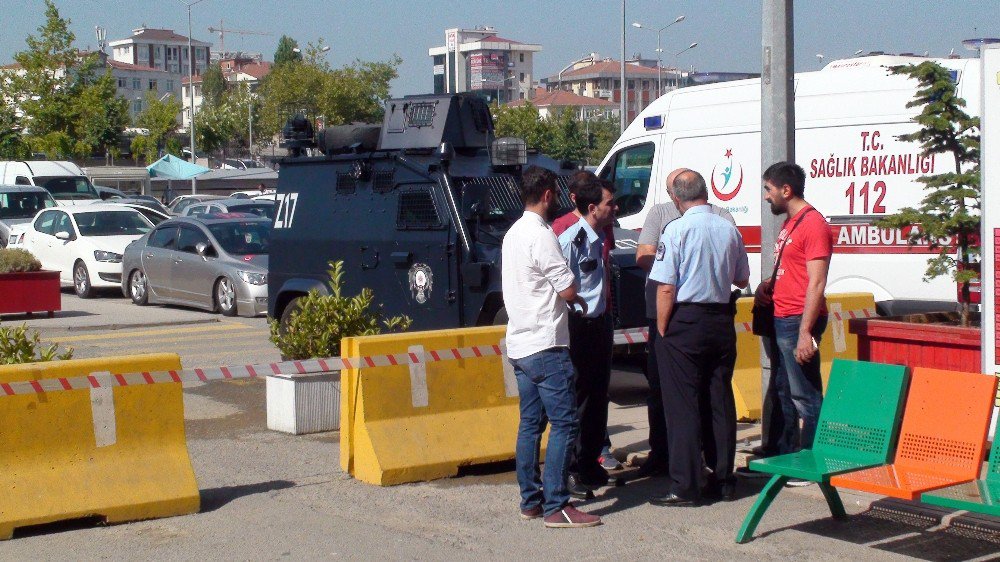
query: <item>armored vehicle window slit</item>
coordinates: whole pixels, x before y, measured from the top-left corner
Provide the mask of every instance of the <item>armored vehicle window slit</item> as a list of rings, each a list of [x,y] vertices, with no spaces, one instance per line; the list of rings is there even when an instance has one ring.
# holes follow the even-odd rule
[[[374,172],[372,188],[375,193],[383,194],[391,192],[394,187],[394,170],[383,170]]]
[[[338,194],[351,194],[355,193],[357,184],[356,178],[354,176],[351,172],[339,172],[336,174],[337,178],[336,189]]]
[[[425,230],[442,228],[443,224],[436,207],[433,196],[429,188],[409,188],[399,193],[397,217],[397,228],[403,230]]]

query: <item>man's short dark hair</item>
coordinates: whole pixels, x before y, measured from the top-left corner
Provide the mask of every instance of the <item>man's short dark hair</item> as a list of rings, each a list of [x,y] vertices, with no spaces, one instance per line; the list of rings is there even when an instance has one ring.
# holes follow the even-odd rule
[[[525,205],[533,205],[540,202],[546,191],[557,189],[557,177],[555,173],[547,169],[532,165],[527,168],[522,174],[521,183],[521,195]]]
[[[800,166],[792,162],[783,162],[773,164],[767,168],[763,174],[763,180],[769,182],[779,188],[786,184],[790,186],[794,195],[800,198],[804,198],[805,178],[805,172]]]
[[[582,214],[587,214],[590,204],[599,205],[603,197],[603,190],[608,189],[612,194],[615,191],[612,183],[607,181],[598,179],[596,176],[588,172],[589,176],[582,181],[577,182],[576,189],[574,194],[577,210]],[[578,174],[577,173],[574,177],[574,180]]]
[[[593,172],[586,170],[580,170],[571,175],[567,185],[568,192],[575,196],[581,186],[582,186],[597,180],[596,176]]]

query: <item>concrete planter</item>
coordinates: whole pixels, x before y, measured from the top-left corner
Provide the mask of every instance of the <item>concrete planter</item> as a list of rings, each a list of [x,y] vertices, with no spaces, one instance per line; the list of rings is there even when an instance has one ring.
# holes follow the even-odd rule
[[[267,427],[272,430],[298,435],[303,434],[338,430],[340,419],[340,371],[307,375],[268,375],[266,381]]]
[[[958,313],[932,313],[882,318],[849,320],[849,331],[858,336],[858,359],[889,364],[900,364],[912,367],[924,367],[973,372],[981,372],[981,330],[977,327],[962,327],[957,325]]]
[[[0,274],[0,314],[14,314],[38,312],[47,312],[49,317],[53,316],[55,311],[61,310],[60,275],[58,271],[43,271]]]

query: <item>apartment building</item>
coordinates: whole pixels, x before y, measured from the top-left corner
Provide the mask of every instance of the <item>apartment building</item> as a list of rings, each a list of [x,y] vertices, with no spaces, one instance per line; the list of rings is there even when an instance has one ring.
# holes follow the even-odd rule
[[[433,93],[480,92],[492,102],[499,99],[501,103],[533,97],[534,92],[532,85],[534,77],[533,71],[534,55],[542,50],[542,45],[521,42],[499,36],[497,30],[490,26],[482,26],[472,29],[451,28],[445,31],[445,45],[429,48],[428,53],[433,62]]]
[[[135,65],[149,67],[178,75],[189,75],[188,38],[168,29],[148,28],[144,26],[133,30],[133,34],[128,38],[110,41],[108,45],[112,48],[112,58],[117,61]],[[209,64],[211,43],[196,40],[192,38],[191,43],[194,53],[194,63],[193,74],[200,75]]]

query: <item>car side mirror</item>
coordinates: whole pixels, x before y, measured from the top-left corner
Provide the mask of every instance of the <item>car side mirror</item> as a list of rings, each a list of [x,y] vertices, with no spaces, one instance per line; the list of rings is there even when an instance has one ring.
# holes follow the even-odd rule
[[[215,257],[215,253],[213,247],[209,244],[205,242],[200,242],[195,245],[195,249],[198,255],[204,258]]]
[[[55,233],[55,237],[60,240],[67,241],[71,239],[71,235],[69,232],[65,231],[60,231]]]

